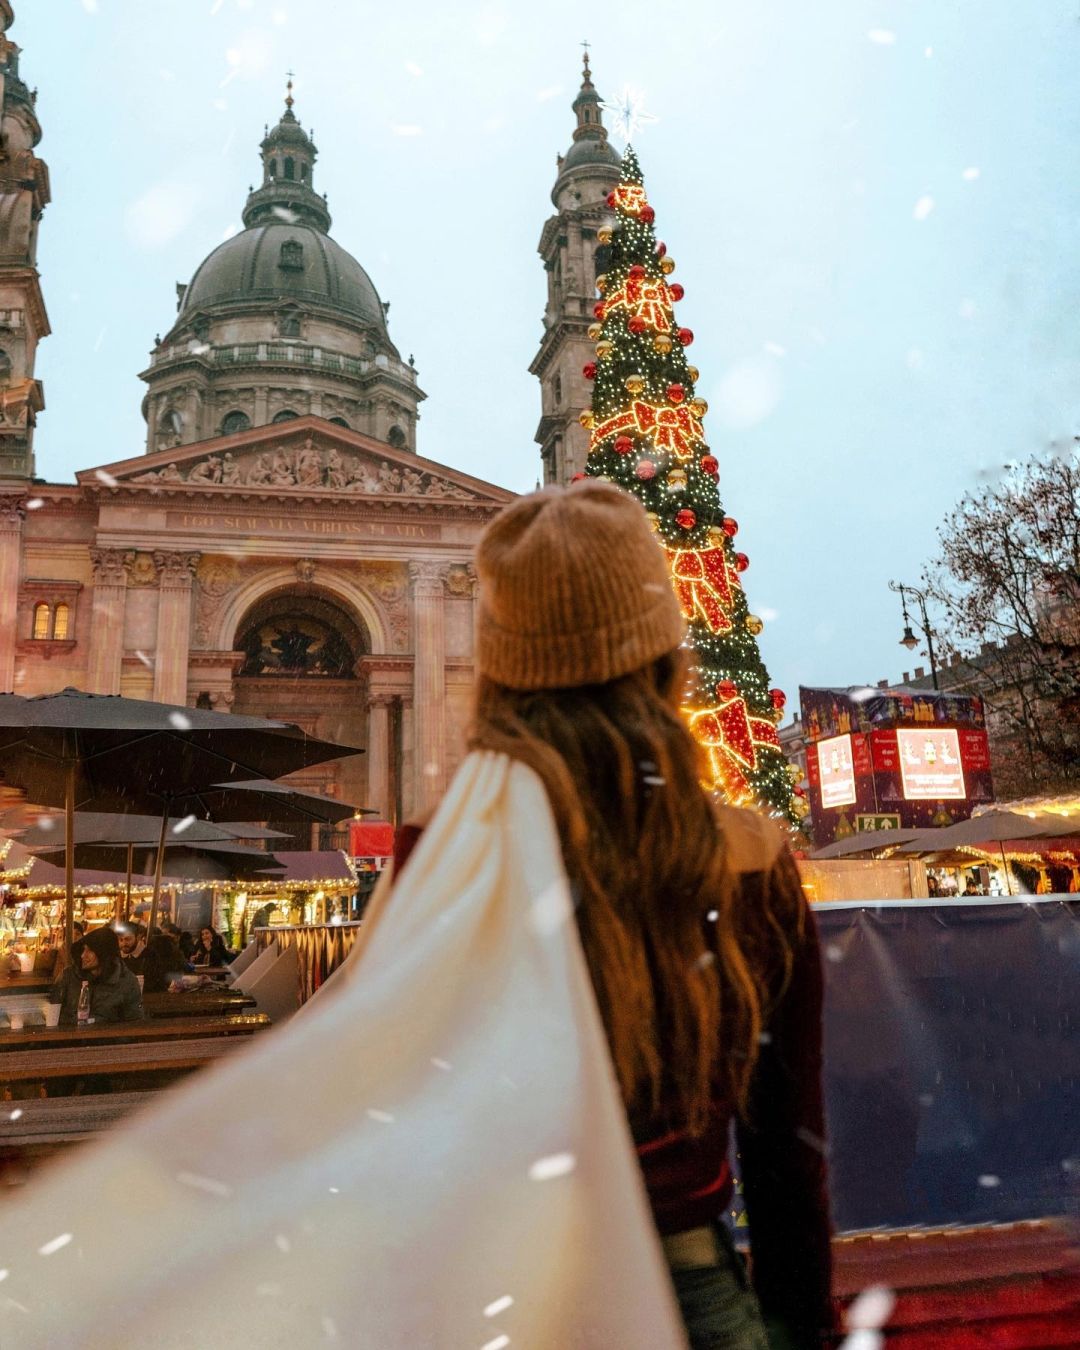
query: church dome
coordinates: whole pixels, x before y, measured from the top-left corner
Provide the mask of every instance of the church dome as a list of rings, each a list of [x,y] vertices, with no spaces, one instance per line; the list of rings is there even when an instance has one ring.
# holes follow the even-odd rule
[[[598,165],[611,166],[618,169],[621,163],[619,154],[606,139],[584,137],[573,141],[560,166],[563,171],[586,165]]]
[[[181,320],[197,310],[264,302],[275,305],[286,299],[331,309],[350,319],[385,329],[385,315],[378,293],[363,267],[349,253],[313,224],[282,222],[252,225],[218,246],[199,266],[184,294],[179,316]]]

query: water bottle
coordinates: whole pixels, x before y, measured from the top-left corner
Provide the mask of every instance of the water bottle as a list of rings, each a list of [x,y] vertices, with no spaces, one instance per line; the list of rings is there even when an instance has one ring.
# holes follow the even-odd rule
[[[81,984],[77,1010],[77,1025],[86,1026],[90,1021],[90,991],[88,981],[83,980]]]

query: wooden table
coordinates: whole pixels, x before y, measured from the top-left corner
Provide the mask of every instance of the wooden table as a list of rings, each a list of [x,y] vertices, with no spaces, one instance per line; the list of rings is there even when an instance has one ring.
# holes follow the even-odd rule
[[[203,1015],[194,1017],[154,1018],[136,1021],[79,1026],[42,1027],[0,1032],[0,1080],[2,1080],[10,1056],[27,1052],[73,1046],[82,1048],[136,1044],[159,1044],[167,1041],[212,1036],[250,1035],[269,1026],[269,1019],[262,1013],[244,1013],[224,1016]]]
[[[44,972],[31,972],[16,974],[6,974],[0,975],[0,1001],[4,994],[14,994],[47,993],[53,985],[52,977]]]
[[[225,990],[201,989],[179,992],[152,993],[143,995],[143,1006],[148,1018],[185,1018],[201,1016],[221,1016],[245,1011],[257,1007],[256,1000],[249,995]]]

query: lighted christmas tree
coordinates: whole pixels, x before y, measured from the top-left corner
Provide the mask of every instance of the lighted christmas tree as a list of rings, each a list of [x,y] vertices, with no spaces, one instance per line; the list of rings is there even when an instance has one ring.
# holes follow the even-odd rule
[[[615,215],[614,224],[599,231],[603,272],[596,280],[600,294],[590,335],[596,342],[596,358],[583,371],[595,383],[591,410],[581,415],[592,434],[586,473],[618,483],[641,500],[669,558],[673,583],[688,623],[694,660],[685,711],[695,735],[706,750],[714,784],[732,803],[757,803],[795,822],[807,813],[802,795],[793,795],[790,770],[781,751],[776,728],[786,696],[771,686],[756,640],[764,625],[749,609],[740,579],[750,560],[734,546],[738,523],[724,513],[718,487],[719,465],[705,441],[706,402],[694,393],[699,374],[685,356],[694,334],[676,322],[674,308],[685,292],[668,279],[676,266],[654,234],[654,210],[648,203],[636,155],[629,146],[624,156],[620,183],[607,200]]]

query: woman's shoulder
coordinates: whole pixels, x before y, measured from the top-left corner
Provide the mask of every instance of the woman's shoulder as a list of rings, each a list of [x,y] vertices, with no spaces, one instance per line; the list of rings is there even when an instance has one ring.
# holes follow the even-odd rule
[[[730,868],[737,873],[767,872],[772,868],[784,848],[785,841],[779,826],[767,817],[753,810],[717,803],[714,808],[718,826],[726,841]]]

